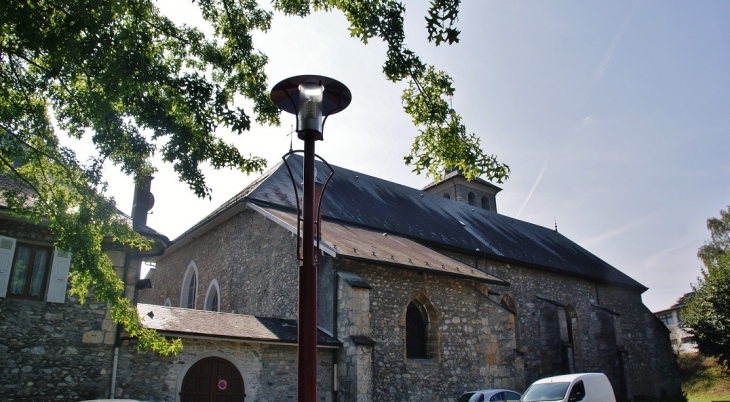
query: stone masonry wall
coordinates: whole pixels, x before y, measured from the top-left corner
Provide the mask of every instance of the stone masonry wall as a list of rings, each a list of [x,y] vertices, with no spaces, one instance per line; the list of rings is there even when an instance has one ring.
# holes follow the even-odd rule
[[[241,213],[209,231],[190,243],[159,260],[152,281],[152,288],[140,293],[140,302],[162,305],[169,296],[173,307],[179,307],[184,275],[191,261],[195,262],[199,272],[196,309],[204,309],[205,294],[211,281],[216,278],[220,286],[220,311],[224,312],[290,319],[296,318],[298,294],[297,290],[298,276],[298,263],[296,259],[296,238],[287,230],[256,212],[248,210]]]
[[[601,371],[608,375],[617,394],[624,392],[634,395],[658,396],[663,392],[674,396],[681,393],[677,365],[668,343],[662,334],[655,332],[653,321],[648,321],[651,314],[641,301],[641,295],[638,291],[601,284],[595,282],[487,260],[479,260],[477,268],[510,282],[510,287],[493,287],[497,292],[510,294],[516,303],[521,351],[524,355],[526,380],[528,384],[537,379],[564,372],[567,362],[560,360],[568,358],[554,341],[556,337],[556,328],[549,325],[569,308],[574,309],[576,317],[573,327],[574,368],[576,372]],[[474,257],[451,255],[465,262],[474,264]],[[556,302],[566,307],[551,306],[551,302]],[[551,307],[555,316],[547,318]],[[645,381],[648,375],[655,381]]]
[[[110,318],[105,304],[94,301],[92,290],[82,306],[75,297],[68,297],[64,304],[10,298],[0,299],[0,400],[31,401],[74,400],[104,397],[109,391],[112,350],[116,326]],[[53,246],[53,236],[41,226],[14,220],[2,220],[0,224],[0,235],[12,237],[19,241]],[[118,257],[112,259],[115,263],[120,264]]]
[[[82,305],[74,298],[69,298],[65,304],[58,304],[24,300],[6,299],[0,301],[0,400],[31,401],[44,401],[90,399],[105,397],[109,391],[115,325],[107,315],[106,305],[96,302],[91,298]]]
[[[370,287],[355,274],[340,271],[338,285],[338,316],[337,335],[343,342],[343,346],[339,353],[338,377],[339,381],[340,397],[339,401],[356,402],[368,402],[373,400],[372,355],[373,347],[370,336],[371,332],[370,319]]]
[[[375,342],[373,349],[373,400],[392,401],[452,401],[466,390],[493,387],[520,388],[524,387],[521,358],[515,353],[514,318],[507,310],[487,298],[485,285],[469,280],[421,273],[389,267],[380,267],[357,262],[345,261],[341,269],[356,274],[372,287],[369,294],[370,310],[370,335]],[[427,298],[436,312],[437,327],[436,344],[437,355],[429,359],[407,359],[405,355],[405,313],[408,303],[417,295]]]
[[[243,378],[247,402],[297,401],[297,346],[206,340],[196,340],[185,338],[183,350],[175,356],[161,356],[156,354],[138,352],[134,343],[123,348],[119,358],[119,375],[117,380],[116,397],[160,401],[178,401],[178,387],[184,376],[183,370],[202,358],[214,356],[223,358],[234,364],[239,370]],[[333,402],[333,382],[332,349],[319,348],[318,353],[318,402]]]

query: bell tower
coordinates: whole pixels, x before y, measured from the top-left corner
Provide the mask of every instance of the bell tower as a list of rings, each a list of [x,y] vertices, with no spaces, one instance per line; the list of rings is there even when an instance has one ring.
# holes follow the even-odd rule
[[[502,190],[502,189],[484,180],[479,178],[469,181],[466,178],[458,169],[448,169],[438,182],[432,182],[421,190],[455,201],[465,203],[475,207],[482,208],[497,213],[496,194]]]

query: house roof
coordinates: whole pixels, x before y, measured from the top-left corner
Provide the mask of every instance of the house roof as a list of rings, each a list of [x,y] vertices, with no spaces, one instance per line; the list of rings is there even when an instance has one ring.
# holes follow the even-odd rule
[[[142,324],[145,328],[153,329],[168,335],[187,337],[209,337],[235,340],[290,344],[297,344],[297,325],[296,320],[292,320],[226,313],[187,309],[139,303],[137,307]],[[322,346],[340,347],[341,343],[326,332],[318,328],[318,344]]]
[[[133,229],[139,233],[144,236],[156,238],[161,240],[166,243],[169,243],[169,239],[165,235],[146,225],[137,223],[135,224],[130,216],[117,209],[117,214],[123,218]]]
[[[163,234],[146,225],[140,224],[133,224],[132,218],[117,208],[117,214],[129,224],[136,231],[142,235],[145,236],[158,239],[164,243],[169,243],[169,239]],[[6,188],[18,190],[28,196],[26,202],[26,206],[30,206],[34,201],[34,195],[30,188],[26,186],[18,184],[18,182],[6,176],[0,175],[0,188]],[[8,208],[7,201],[4,197],[0,196],[0,211]]]
[[[397,235],[425,246],[456,251],[474,256],[588,279],[643,291],[647,288],[556,231],[480,208],[475,207],[344,168],[333,166],[335,173],[328,185],[322,204],[323,220],[383,233]],[[211,222],[243,202],[250,202],[265,208],[296,211],[295,193],[291,182],[298,183],[300,196],[301,192],[303,158],[298,153],[288,157],[287,161],[294,177],[293,182],[284,163],[278,164],[256,181],[178,238],[182,239]],[[316,161],[320,181],[325,179],[323,172],[329,171],[324,163]]]

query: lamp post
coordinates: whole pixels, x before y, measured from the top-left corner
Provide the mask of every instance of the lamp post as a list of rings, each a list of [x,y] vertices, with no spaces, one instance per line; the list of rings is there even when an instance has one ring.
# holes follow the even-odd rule
[[[303,207],[298,218],[303,224],[302,237],[302,248],[299,271],[298,358],[298,402],[315,402],[317,390],[317,269],[315,262],[314,231],[315,221],[320,216],[315,207],[315,141],[323,140],[323,127],[328,116],[344,110],[351,101],[351,94],[345,85],[331,78],[313,75],[303,75],[285,79],[274,86],[270,95],[273,102],[281,109],[297,116],[297,137],[304,141],[303,194]]]

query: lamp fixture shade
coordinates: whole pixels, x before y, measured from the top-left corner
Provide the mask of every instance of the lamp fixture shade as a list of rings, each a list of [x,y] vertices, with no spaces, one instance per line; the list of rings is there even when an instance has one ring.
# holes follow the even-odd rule
[[[273,102],[281,109],[289,113],[297,115],[300,111],[300,107],[302,92],[307,93],[318,86],[323,88],[321,107],[321,115],[325,117],[339,112],[345,109],[350,103],[352,99],[351,93],[345,85],[334,79],[322,76],[314,75],[302,75],[285,79],[278,83],[272,88],[270,96]]]

